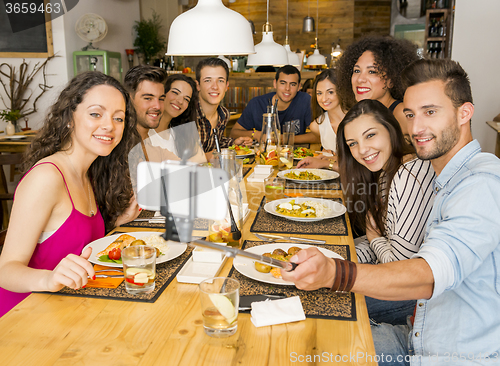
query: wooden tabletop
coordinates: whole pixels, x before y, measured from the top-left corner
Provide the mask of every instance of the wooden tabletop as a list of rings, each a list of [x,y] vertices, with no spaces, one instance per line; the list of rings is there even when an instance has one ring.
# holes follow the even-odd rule
[[[5,139],[5,135],[0,135],[0,153],[4,152],[13,153],[23,153],[33,140],[35,135],[38,132],[33,130],[30,130],[17,133],[13,136],[26,136],[26,138],[14,140],[9,139]]]
[[[224,339],[211,338],[204,333],[197,285],[179,283],[174,279],[155,303],[148,303],[42,294],[33,294],[0,319],[0,353],[3,365],[35,364],[40,365],[188,365],[229,365],[268,366],[329,363],[340,362],[346,365],[377,365],[373,360],[375,353],[364,297],[356,294],[357,321],[348,321],[308,318],[304,321],[279,325],[257,328],[251,323],[249,314],[239,314],[238,329],[235,335]],[[251,212],[242,230],[244,239],[258,240],[249,230],[263,194],[263,183],[246,183],[247,199]],[[356,258],[351,232],[349,228],[349,236],[323,236],[328,244],[349,244],[352,258]],[[230,258],[219,275],[228,275],[233,262]],[[341,195],[341,191],[321,192],[332,197]],[[140,231],[135,227],[127,231]],[[317,239],[321,236],[306,236]]]

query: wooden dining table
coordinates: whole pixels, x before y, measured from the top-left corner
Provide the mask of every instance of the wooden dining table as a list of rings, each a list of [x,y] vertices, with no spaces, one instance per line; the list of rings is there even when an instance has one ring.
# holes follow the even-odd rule
[[[306,364],[311,365],[338,363],[349,365],[376,365],[374,348],[364,296],[355,294],[356,321],[335,320],[323,318],[308,318],[303,321],[257,328],[250,322],[250,314],[240,313],[238,319],[238,328],[236,334],[227,338],[212,338],[205,334],[201,312],[198,285],[181,283],[174,279],[154,303],[115,300],[102,298],[74,297],[43,293],[33,293],[0,319],[0,365],[9,365],[211,365],[272,366]],[[246,183],[246,198],[251,212],[242,229],[243,240],[260,240],[249,230],[264,193],[263,183]],[[356,257],[350,225],[348,235],[333,236],[305,235],[300,236],[316,239],[325,239],[328,244],[341,244],[349,246],[351,258],[356,261]],[[231,271],[233,259],[228,259],[218,275],[225,276]],[[342,190],[322,192],[323,196],[342,197]],[[140,231],[140,229],[119,227],[119,231]]]

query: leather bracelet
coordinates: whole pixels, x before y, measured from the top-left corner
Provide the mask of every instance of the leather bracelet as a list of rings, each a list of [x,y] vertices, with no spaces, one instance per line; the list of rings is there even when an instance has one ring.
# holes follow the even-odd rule
[[[352,288],[355,282],[357,275],[357,268],[355,263],[351,261],[343,260],[336,258],[334,259],[336,266],[336,275],[332,286],[331,291],[337,293],[348,293]]]

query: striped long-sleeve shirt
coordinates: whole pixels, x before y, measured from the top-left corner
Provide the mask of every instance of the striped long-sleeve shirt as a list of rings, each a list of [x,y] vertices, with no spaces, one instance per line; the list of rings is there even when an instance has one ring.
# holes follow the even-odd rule
[[[370,242],[366,239],[355,245],[358,261],[362,263],[385,263],[393,261],[407,259],[417,252],[423,240],[425,232],[425,225],[430,213],[433,203],[434,196],[432,190],[432,184],[435,174],[430,162],[417,159],[402,164],[393,179],[388,194],[388,203],[385,224],[385,236],[375,238]],[[386,189],[382,184],[382,189]]]

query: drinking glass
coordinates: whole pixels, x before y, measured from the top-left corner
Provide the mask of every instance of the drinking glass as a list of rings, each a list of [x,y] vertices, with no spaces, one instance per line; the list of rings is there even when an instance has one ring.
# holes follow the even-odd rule
[[[292,169],[293,165],[293,160],[294,156],[293,155],[293,151],[282,151],[282,153],[280,153],[279,166],[279,170],[287,170]]]
[[[204,329],[206,334],[213,337],[227,337],[233,335],[237,329],[237,323],[239,303],[239,291],[240,285],[237,280],[226,277],[215,277],[204,280],[199,284],[201,307]]]
[[[149,293],[153,291],[155,287],[156,250],[154,247],[145,245],[134,245],[123,249],[121,254],[123,265],[123,270],[125,278],[125,288],[128,293],[136,295],[139,294]]]
[[[265,194],[267,201],[270,201],[284,198],[285,183],[285,179],[280,177],[269,177],[264,180],[265,190]]]
[[[295,121],[288,121],[283,124],[282,129],[282,144],[285,145],[290,145],[293,149],[294,144],[295,130]]]

